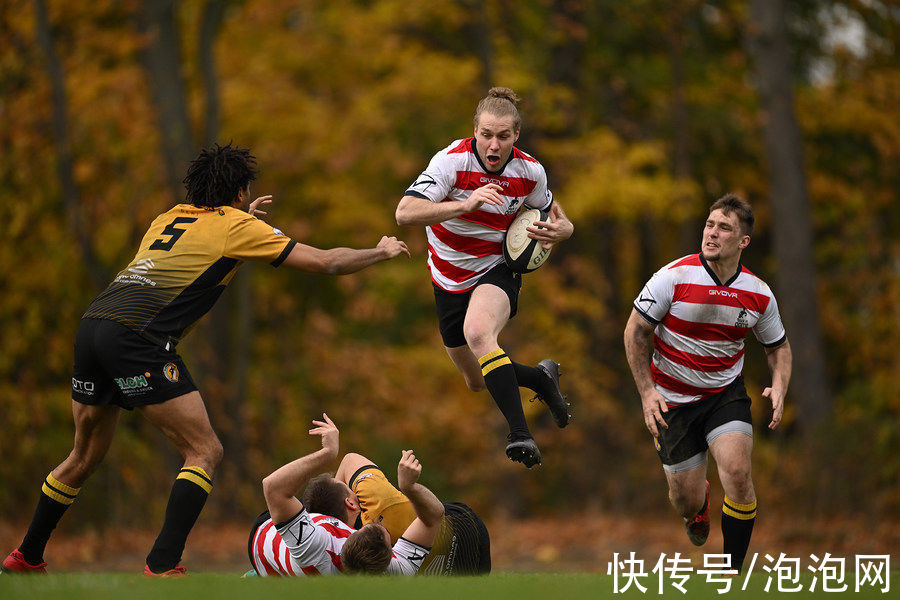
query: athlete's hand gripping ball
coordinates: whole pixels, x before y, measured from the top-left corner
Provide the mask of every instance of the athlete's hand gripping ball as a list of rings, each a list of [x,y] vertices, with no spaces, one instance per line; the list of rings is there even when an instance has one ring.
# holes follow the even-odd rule
[[[404,450],[398,465],[398,488],[404,493],[412,487],[417,482],[422,470],[422,466],[416,458],[412,450]]]
[[[309,430],[309,434],[321,436],[322,447],[336,457],[339,450],[339,431],[333,421],[328,417],[326,413],[323,413],[323,421],[313,420],[312,422],[316,427]]]

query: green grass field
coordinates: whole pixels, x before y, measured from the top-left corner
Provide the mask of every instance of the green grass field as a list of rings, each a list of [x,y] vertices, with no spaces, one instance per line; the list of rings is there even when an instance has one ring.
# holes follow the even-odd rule
[[[200,600],[274,598],[301,598],[305,600],[334,600],[356,598],[367,600],[399,600],[409,598],[428,600],[484,599],[489,600],[568,600],[574,598],[636,598],[659,597],[656,580],[652,575],[641,582],[648,590],[643,594],[633,588],[622,594],[614,594],[612,577],[593,574],[521,574],[507,573],[481,577],[449,578],[326,577],[308,578],[241,578],[231,574],[197,574],[181,579],[147,579],[139,575],[95,574],[57,574],[44,577],[0,576],[0,600],[28,600],[46,598],[64,598],[68,600],[160,600]],[[695,575],[685,584],[686,595],[670,587],[666,587],[663,597],[702,600],[716,598],[756,598],[785,595],[777,593],[774,581],[769,593],[763,592],[767,576],[763,573],[753,573],[746,592],[734,591],[721,595],[701,577]],[[808,592],[811,576],[801,578],[805,591],[788,594],[794,598],[819,598],[825,596],[846,596],[862,599],[898,597],[894,583],[899,575],[896,571],[892,573],[891,592],[884,594],[870,587],[854,594],[852,577],[847,580],[848,591],[840,595]],[[731,587],[739,589],[741,582],[735,581]]]

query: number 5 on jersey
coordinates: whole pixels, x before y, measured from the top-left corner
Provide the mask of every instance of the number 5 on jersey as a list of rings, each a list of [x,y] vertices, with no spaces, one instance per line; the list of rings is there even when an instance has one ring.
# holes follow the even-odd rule
[[[197,218],[191,217],[177,217],[163,229],[162,234],[170,236],[168,240],[164,241],[163,238],[157,238],[149,248],[151,250],[160,250],[169,251],[181,236],[185,233],[185,229],[176,227],[176,225],[196,222]]]

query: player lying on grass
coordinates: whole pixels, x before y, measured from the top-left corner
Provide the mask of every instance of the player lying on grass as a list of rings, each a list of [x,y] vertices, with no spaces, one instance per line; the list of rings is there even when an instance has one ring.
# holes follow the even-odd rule
[[[355,523],[360,511],[358,501],[347,485],[325,474],[314,477],[338,457],[339,431],[325,413],[322,421],[312,421],[316,427],[308,432],[321,437],[322,449],[283,465],[263,480],[263,489],[268,510],[260,516],[251,531],[248,551],[254,570],[261,576],[294,576],[349,573],[413,575],[417,572],[435,539],[444,514],[444,507],[434,494],[418,482],[422,467],[411,450],[404,450],[398,465],[398,485],[413,507],[416,517],[392,546],[390,533],[383,525],[373,523],[356,530],[350,524]],[[307,509],[314,505],[325,512],[319,513]],[[303,501],[297,497],[304,488]]]
[[[175,346],[197,321],[212,308],[243,262],[254,261],[316,273],[347,274],[410,252],[402,241],[384,236],[376,247],[364,249],[334,248],[325,250],[296,242],[255,216],[272,198],[265,195],[251,202],[250,187],[257,175],[256,159],[248,149],[227,145],[204,149],[190,165],[185,180],[186,200],[155,218],[145,235],[133,260],[90,305],[83,316],[75,339],[72,384],[72,408],[75,425],[74,447],[66,459],[46,476],[29,529],[19,547],[2,561],[4,572],[44,573],[43,552],[52,532],[111,445],[122,409],[137,410],[172,441],[185,461],[172,487],[162,529],[146,560],[145,575],[182,575],[185,569],[179,564],[186,540],[211,491],[214,474],[224,450],[210,423],[205,403]]]
[[[444,502],[445,515],[431,551],[422,564],[419,574],[440,575],[468,575],[489,573],[491,569],[490,540],[489,533],[484,523],[471,508],[460,502]],[[380,523],[388,530],[393,541],[397,541],[416,517],[412,502],[399,490],[392,485],[381,469],[366,457],[355,453],[347,453],[342,460],[335,477],[338,484],[346,484],[356,499],[360,511],[355,524],[357,528],[374,523]],[[308,508],[317,512],[315,505],[311,503]]]

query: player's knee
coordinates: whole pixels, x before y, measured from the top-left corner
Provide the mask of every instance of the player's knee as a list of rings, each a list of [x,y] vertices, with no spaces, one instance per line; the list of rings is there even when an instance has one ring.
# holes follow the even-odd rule
[[[752,488],[751,468],[748,461],[735,460],[725,461],[719,465],[719,471],[720,477],[725,485],[739,489],[745,492],[747,488]]]
[[[211,441],[209,448],[208,447],[207,459],[211,467],[215,468],[220,464],[224,456],[224,450],[223,446],[216,436]]]
[[[468,347],[475,353],[477,358],[484,348],[496,345],[496,341],[493,335],[489,330],[478,325],[474,325],[466,324],[463,331]]]
[[[689,493],[685,488],[669,489],[669,499],[674,508],[683,516],[689,517],[695,515],[702,507],[704,496],[699,496]]]

